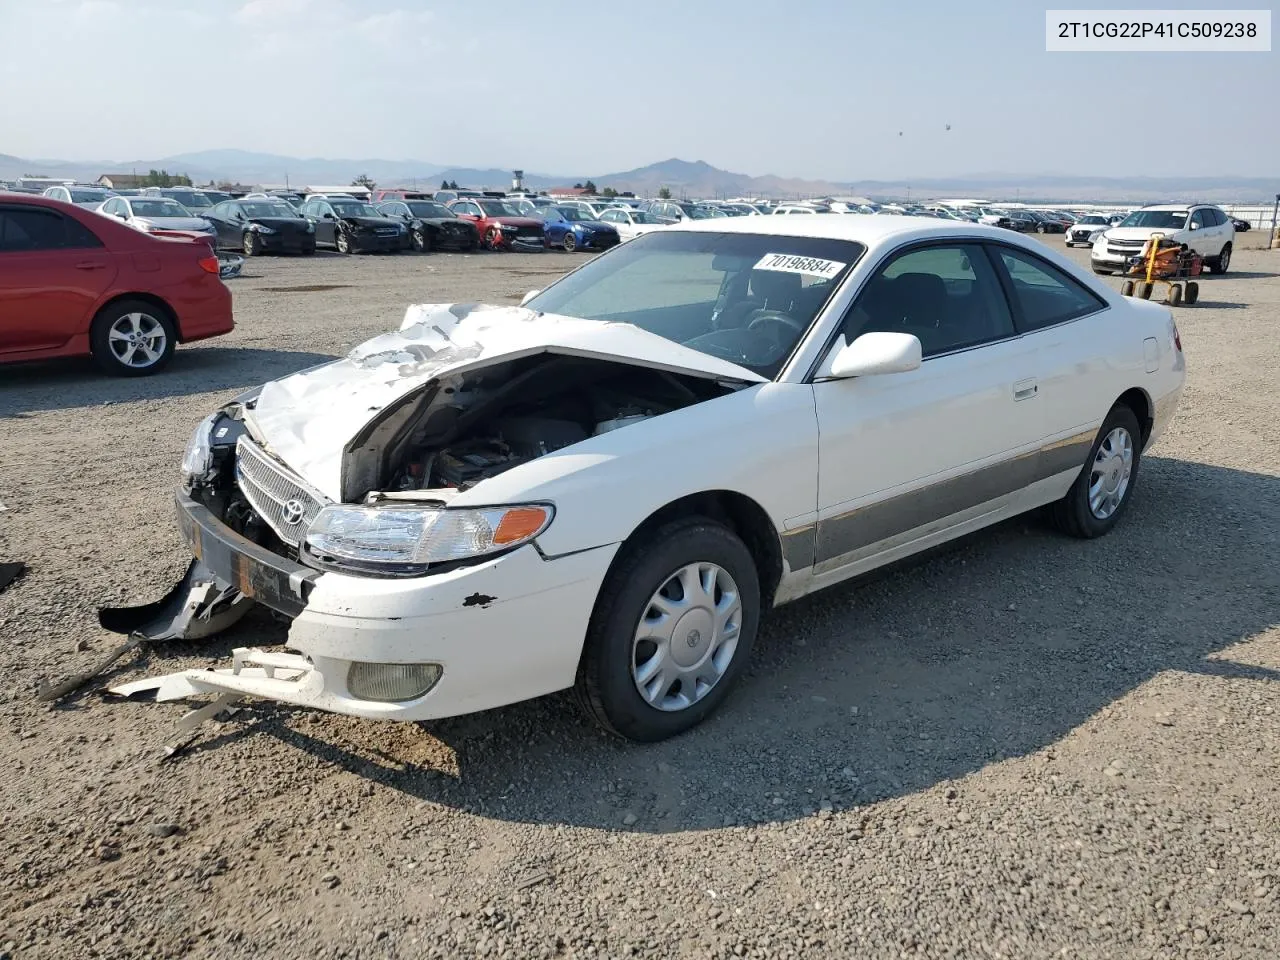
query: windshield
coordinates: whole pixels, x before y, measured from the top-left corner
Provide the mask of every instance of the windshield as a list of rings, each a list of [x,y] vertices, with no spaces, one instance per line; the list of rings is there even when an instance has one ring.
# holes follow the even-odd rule
[[[207,208],[212,206],[212,202],[205,194],[197,192],[184,192],[180,194],[161,194],[172,198],[181,203],[189,209]]]
[[[629,212],[631,219],[634,223],[641,224],[663,224],[665,221],[647,212],[634,210]]]
[[[258,201],[241,203],[239,208],[251,218],[296,218],[300,216],[291,206],[283,202]]]
[[[105,190],[77,189],[73,188],[69,190],[72,203],[82,203],[99,202],[104,201],[112,195],[109,191]]]
[[[716,215],[712,208],[688,205],[689,206],[682,205],[682,208],[691,219],[707,219]]]
[[[1188,215],[1187,211],[1166,211],[1146,210],[1132,212],[1118,225],[1122,227],[1139,227],[1181,230],[1185,225]]]
[[[379,217],[383,216],[374,208],[368,204],[352,200],[334,200],[329,202],[339,217]]]
[[[1079,220],[1078,222],[1083,225],[1106,225],[1109,221],[1104,217],[1097,215],[1087,215]]]
[[[440,204],[430,201],[410,201],[406,204],[413,216],[424,218],[452,218],[457,217],[452,211]]]
[[[504,201],[489,199],[491,200],[481,200],[475,201],[481,208],[487,217],[516,216],[520,215],[519,211]]]
[[[526,199],[516,199],[507,201],[507,204],[514,209],[521,215],[528,216],[535,214],[537,210],[536,206],[530,201]]]
[[[578,269],[529,302],[530,309],[590,320],[628,323],[711,356],[728,360],[769,378],[776,375],[837,286],[866,249],[854,241],[741,234],[661,231],[646,233]]]
[[[135,199],[131,202],[132,214],[137,217],[153,217],[186,218],[191,216],[190,212],[183,206],[175,201],[166,199]]]
[[[592,220],[593,218],[589,213],[580,207],[572,206],[564,206],[554,208],[557,213],[564,219],[574,222],[579,222]]]

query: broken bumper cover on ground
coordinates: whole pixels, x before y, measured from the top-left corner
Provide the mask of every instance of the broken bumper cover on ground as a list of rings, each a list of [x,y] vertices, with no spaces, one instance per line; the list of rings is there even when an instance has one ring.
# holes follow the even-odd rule
[[[232,669],[192,670],[112,688],[112,692],[129,696],[152,692],[158,700],[182,699],[199,694],[237,693],[368,718],[414,721],[458,715],[513,703],[565,688],[573,684],[590,613],[617,545],[605,546],[548,560],[532,545],[475,565],[421,577],[377,578],[318,571],[280,556],[236,534],[199,503],[180,492],[177,505],[181,529],[203,567],[250,598],[293,618],[287,644],[297,655],[237,649]],[[368,693],[358,697],[351,687],[377,688],[380,680],[412,673],[417,666],[419,676],[436,674],[427,691],[408,700],[373,699]]]

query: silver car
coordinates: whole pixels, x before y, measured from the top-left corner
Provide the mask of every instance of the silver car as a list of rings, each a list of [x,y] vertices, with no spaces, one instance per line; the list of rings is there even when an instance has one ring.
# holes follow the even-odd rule
[[[98,212],[104,215],[117,217],[135,228],[148,233],[175,231],[198,233],[208,235],[211,243],[216,245],[216,231],[208,220],[194,216],[183,206],[172,199],[149,196],[115,196],[103,203]]]
[[[51,186],[43,191],[43,195],[50,198],[59,200],[89,209],[95,209],[108,199],[116,195],[113,191],[102,187],[90,185],[70,185],[68,186]]]

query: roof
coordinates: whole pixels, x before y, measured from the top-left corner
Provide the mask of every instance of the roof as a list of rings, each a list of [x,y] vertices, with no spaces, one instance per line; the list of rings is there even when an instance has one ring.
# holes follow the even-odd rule
[[[1007,241],[1012,238],[1009,231],[993,226],[940,220],[932,217],[890,216],[855,214],[819,214],[803,216],[768,216],[730,217],[680,222],[664,229],[669,230],[816,238],[857,241],[868,246],[879,245],[890,240],[897,242],[918,238],[922,239],[947,235],[989,237]]]
[[[1184,202],[1183,203],[1152,205],[1148,205],[1138,208],[1142,210],[1159,211],[1185,211],[1195,207],[1216,206],[1215,204],[1192,202]]]

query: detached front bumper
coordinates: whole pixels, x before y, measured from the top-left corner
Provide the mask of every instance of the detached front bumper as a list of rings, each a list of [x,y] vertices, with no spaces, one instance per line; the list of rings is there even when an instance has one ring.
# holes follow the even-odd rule
[[[181,699],[199,694],[236,693],[367,718],[414,721],[452,716],[509,704],[572,686],[589,618],[617,545],[608,545],[554,559],[545,559],[533,544],[476,565],[415,578],[372,578],[317,571],[276,554],[236,534],[200,503],[178,493],[179,527],[205,568],[256,601],[293,619],[286,645],[301,656],[238,650],[232,669],[192,670],[114,688],[123,695],[152,691],[159,700]],[[439,665],[441,675],[427,692],[410,700],[390,702],[356,697],[347,682],[356,663],[363,672],[371,665]]]

